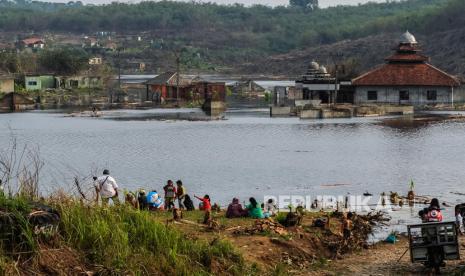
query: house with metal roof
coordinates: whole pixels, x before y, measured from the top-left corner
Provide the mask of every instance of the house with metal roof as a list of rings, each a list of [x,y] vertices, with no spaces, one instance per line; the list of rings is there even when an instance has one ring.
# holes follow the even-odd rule
[[[352,85],[355,87],[354,104],[376,103],[420,105],[439,104],[452,104],[454,101],[454,92],[460,85],[460,81],[455,77],[437,68],[429,63],[429,57],[423,55],[417,41],[413,35],[407,31],[402,35],[393,55],[386,58],[384,64],[352,80]]]

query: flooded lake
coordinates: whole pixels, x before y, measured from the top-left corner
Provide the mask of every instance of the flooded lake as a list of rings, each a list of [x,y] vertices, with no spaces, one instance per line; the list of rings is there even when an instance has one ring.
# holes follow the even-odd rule
[[[59,187],[72,190],[73,176],[89,177],[97,170],[108,168],[123,188],[134,190],[138,188],[161,189],[167,179],[182,179],[189,193],[200,195],[207,193],[217,202],[226,205],[234,195],[245,201],[250,195],[261,199],[265,195],[333,195],[360,194],[366,191],[378,196],[381,192],[397,191],[406,194],[410,178],[415,181],[417,194],[436,196],[452,204],[465,198],[454,192],[465,193],[465,122],[450,122],[442,121],[418,125],[382,124],[379,118],[362,118],[307,121],[296,118],[269,118],[267,109],[229,110],[223,120],[205,121],[170,120],[180,114],[199,113],[195,110],[154,110],[141,111],[127,110],[105,111],[102,118],[67,117],[62,113],[37,112],[6,114],[0,115],[0,142],[4,151],[13,134],[20,144],[40,145],[40,153],[45,162],[41,177],[42,192],[47,193]],[[168,120],[160,120],[160,114],[165,114]]]

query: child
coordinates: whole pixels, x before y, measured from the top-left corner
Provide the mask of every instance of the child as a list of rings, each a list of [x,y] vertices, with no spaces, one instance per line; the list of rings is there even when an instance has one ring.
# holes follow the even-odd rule
[[[349,239],[350,239],[353,226],[353,220],[352,222],[353,214],[354,213],[350,212],[346,214],[345,213],[342,225],[342,232],[343,236],[344,244],[347,245]]]
[[[210,222],[211,218],[211,204],[209,195],[205,195],[203,198],[197,197],[195,194],[194,197],[200,200],[202,204],[202,210],[206,211],[205,212],[204,220],[203,222],[204,224],[208,224]]]

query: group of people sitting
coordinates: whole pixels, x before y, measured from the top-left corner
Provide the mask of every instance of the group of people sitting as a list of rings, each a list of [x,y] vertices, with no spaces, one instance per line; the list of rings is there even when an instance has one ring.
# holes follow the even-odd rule
[[[271,217],[276,215],[278,209],[276,205],[272,199],[270,199],[264,204],[259,204],[255,198],[251,197],[249,200],[249,204],[247,204],[245,208],[243,208],[238,198],[233,198],[232,202],[228,206],[226,214],[226,218],[232,218],[249,217],[258,219]]]

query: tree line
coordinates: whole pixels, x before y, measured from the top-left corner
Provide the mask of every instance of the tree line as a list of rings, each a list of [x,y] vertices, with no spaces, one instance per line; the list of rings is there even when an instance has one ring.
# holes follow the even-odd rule
[[[407,29],[416,34],[458,28],[465,25],[465,19],[461,15],[465,10],[465,0],[423,0],[389,1],[385,3],[371,3],[355,6],[340,6],[322,9],[318,7],[318,0],[290,0],[290,5],[274,7],[258,5],[247,7],[238,4],[232,5],[219,5],[214,3],[184,2],[142,2],[137,4],[115,3],[104,5],[83,5],[80,1],[63,4],[20,0],[14,2],[7,0],[0,0],[0,31],[10,32],[58,32],[73,33],[80,36],[84,34],[90,35],[99,31],[115,32],[119,34],[149,34],[156,43],[139,49],[133,48],[130,53],[122,53],[129,56],[150,57],[160,66],[171,56],[172,45],[184,45],[190,52],[186,53],[188,66],[200,68],[212,68],[216,65],[228,65],[250,62],[274,54],[287,53],[293,50],[325,44],[347,39],[354,39],[384,32],[403,32]]]
[[[142,2],[137,4],[115,3],[97,6],[91,5],[83,5],[79,2],[64,4],[19,1],[15,3],[7,0],[0,0],[0,31],[46,31],[88,33],[103,30],[121,32],[131,32],[150,31],[170,39],[175,38],[190,41],[205,39],[215,35],[220,36],[225,33],[235,40],[249,40],[248,46],[278,52],[317,43],[326,43],[370,34],[375,29],[392,29],[407,24],[417,25],[413,20],[423,14],[428,14],[447,5],[452,0],[414,0],[376,4],[372,3],[356,6],[341,6],[323,9],[318,9],[318,0],[292,0],[289,6],[271,7],[256,5],[248,8],[238,4],[225,6],[212,3],[192,3],[164,1],[158,2]],[[241,43],[236,41],[231,43]]]

